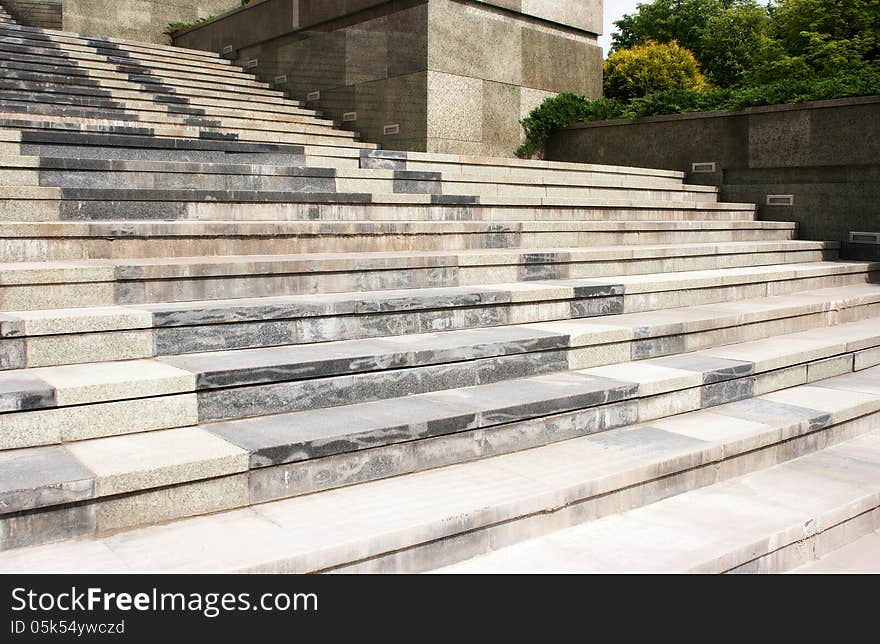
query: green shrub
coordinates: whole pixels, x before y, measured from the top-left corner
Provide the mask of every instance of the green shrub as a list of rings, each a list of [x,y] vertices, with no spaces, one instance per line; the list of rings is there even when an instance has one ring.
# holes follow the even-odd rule
[[[526,132],[526,138],[516,152],[517,156],[524,158],[530,157],[540,150],[552,131],[577,122],[611,119],[622,114],[623,105],[617,101],[609,99],[601,99],[590,100],[572,93],[562,93],[546,99],[525,118],[521,122]]]
[[[576,123],[621,118],[632,118],[692,112],[741,109],[748,107],[872,95],[880,94],[880,64],[865,69],[829,77],[806,77],[751,87],[713,89],[701,92],[676,89],[653,93],[624,102],[607,99],[590,100],[573,94],[564,94],[549,98],[521,122],[526,131],[526,139],[515,154],[521,157],[529,157],[542,148],[546,140],[553,131]]]
[[[607,98],[626,101],[655,92],[674,90],[701,91],[710,86],[700,70],[699,65],[693,55],[675,42],[665,43],[650,42],[629,49],[617,51],[610,55],[604,65],[604,93]]]

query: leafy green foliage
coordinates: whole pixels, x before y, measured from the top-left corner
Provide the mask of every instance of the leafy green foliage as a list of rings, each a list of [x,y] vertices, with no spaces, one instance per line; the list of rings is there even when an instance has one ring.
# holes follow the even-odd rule
[[[709,86],[693,55],[675,42],[667,43],[648,42],[648,43],[612,53],[604,65],[604,94],[608,99],[627,100],[654,92],[679,89],[683,90],[700,91]]]
[[[526,132],[526,138],[516,152],[517,156],[524,158],[530,157],[540,150],[546,140],[554,130],[579,122],[611,119],[621,116],[623,112],[623,104],[615,100],[602,98],[591,100],[572,93],[562,93],[546,99],[525,118],[521,122]]]

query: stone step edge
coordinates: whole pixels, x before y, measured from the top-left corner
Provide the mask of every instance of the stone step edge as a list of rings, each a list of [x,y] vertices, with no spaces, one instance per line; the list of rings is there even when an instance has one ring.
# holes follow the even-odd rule
[[[428,553],[439,544],[446,553],[446,564],[476,555],[492,543],[495,548],[572,524],[578,524],[614,511],[609,501],[623,501],[633,508],[675,494],[674,486],[691,489],[765,467],[768,456],[775,465],[819,448],[817,438],[834,444],[872,431],[878,415],[863,409],[880,404],[880,395],[859,393],[861,388],[834,377],[822,383],[792,388],[757,398],[772,403],[834,386],[837,398],[857,401],[849,404],[837,401],[833,409],[802,409],[812,413],[757,428],[746,422],[743,433],[730,440],[698,440],[697,444],[647,455],[622,450],[614,467],[591,477],[582,472],[561,482],[553,480],[555,468],[541,480],[517,472],[517,468],[539,466],[542,455],[562,451],[595,449],[625,433],[640,432],[641,426],[629,427],[522,451],[317,493],[189,519],[154,515],[143,520],[172,521],[160,526],[117,528],[122,534],[95,537],[96,522],[79,517],[69,534],[42,534],[61,543],[11,550],[0,553],[0,569],[7,571],[36,566],[55,555],[88,571],[96,563],[88,557],[70,555],[70,550],[97,545],[104,564],[129,570],[106,546],[129,544],[148,557],[133,569],[147,570],[150,556],[179,553],[181,544],[192,543],[199,557],[190,552],[177,563],[189,570],[307,572],[327,571],[357,564],[401,567],[414,571],[437,567],[437,562],[414,561],[417,547]],[[16,520],[25,532],[39,522],[40,514],[24,513],[6,518],[6,533],[25,541],[29,534],[16,534]],[[231,530],[237,521],[245,525],[268,520],[279,535],[260,534],[260,551],[252,549],[254,530]],[[145,508],[134,495],[106,513],[110,522],[122,512]],[[206,560],[218,548],[238,556]],[[518,535],[510,526],[522,521],[527,529]],[[723,413],[739,402],[712,409],[713,414]],[[247,500],[226,499],[232,506],[249,504]],[[678,415],[676,422],[705,412]],[[23,545],[7,538],[6,549]],[[452,550],[443,540],[455,538]],[[43,513],[50,522],[61,517]],[[389,524],[391,506],[396,520]],[[607,467],[611,453],[601,459]],[[310,542],[295,544],[297,536]],[[284,532],[285,523],[295,531]],[[457,503],[442,508],[451,499]],[[757,455],[757,459],[737,459]]]
[[[547,533],[434,571],[442,574],[545,573],[619,573],[776,574],[801,569],[812,572],[809,565],[866,536],[880,533],[880,486],[865,468],[878,468],[877,446],[880,433],[864,426],[839,442],[831,440],[828,447],[734,478],[727,479],[609,517]],[[831,469],[835,466],[862,478],[843,482]],[[789,481],[797,480],[803,490],[802,497],[793,496]],[[708,530],[706,515],[699,516],[700,509],[711,515],[712,527]],[[823,488],[832,490],[828,499],[820,499]],[[614,551],[629,546],[625,555]],[[531,563],[546,557],[543,565]]]
[[[582,280],[582,286],[574,286],[576,279],[557,286],[525,283],[514,284],[513,291],[451,287],[428,294],[404,291],[372,292],[372,298],[321,298],[275,296],[258,300],[204,301],[197,306],[163,304],[124,305],[60,310],[40,309],[0,314],[0,335],[5,350],[0,369],[8,370],[191,354],[206,351],[253,349],[282,345],[374,338],[386,335],[404,336],[433,329],[449,331],[600,317],[617,313],[640,313],[710,302],[720,303],[765,295],[857,284],[867,281],[864,274],[833,272],[774,280],[772,288],[760,279],[749,283],[650,291],[650,285],[637,286],[628,295],[615,285],[604,286],[600,280]],[[289,329],[279,337],[271,332],[280,325]],[[293,331],[298,324],[306,329],[301,336]],[[39,286],[29,294],[38,298]],[[331,321],[343,323],[338,329]]]
[[[748,285],[758,282],[784,282],[828,276],[880,272],[880,263],[817,261],[813,262],[737,268],[629,275],[623,283],[613,277],[561,279],[476,285],[348,292],[162,303],[119,305],[83,308],[45,309],[34,311],[3,311],[0,323],[0,338],[19,338],[100,332],[230,324],[301,319],[301,318],[400,313],[436,310],[438,298],[444,298],[443,308],[466,308],[562,301]],[[190,313],[210,309],[213,313],[209,320],[177,319],[177,315]],[[0,287],[23,284],[2,279]],[[267,310],[286,306],[292,309],[288,312]],[[245,316],[246,309],[252,309],[257,317]],[[231,311],[230,315],[221,314],[225,310]],[[666,279],[675,276],[679,281]]]
[[[663,338],[717,333],[723,329],[763,325],[776,320],[821,317],[812,329],[838,325],[841,313],[849,310],[860,319],[871,316],[870,309],[880,303],[880,289],[857,289],[859,294],[840,298],[840,289],[832,288],[796,294],[808,303],[791,304],[792,295],[748,300],[780,305],[746,314],[713,312],[718,304],[684,307],[675,311],[696,316],[685,324],[680,322],[646,325],[639,319],[653,315],[641,313],[420,334],[399,337],[341,340],[314,344],[226,350],[147,359],[102,362],[0,371],[0,410],[10,414],[167,395],[211,392],[215,395],[284,383],[301,382],[405,371],[418,368],[433,370],[445,365],[504,359],[546,352],[564,355],[569,369],[592,367],[675,354]],[[384,354],[377,355],[376,341],[391,341]],[[434,350],[429,353],[424,348],[434,343]],[[629,325],[619,323],[629,317]]]
[[[386,169],[362,168],[322,168],[315,166],[274,163],[242,163],[109,160],[86,158],[21,155],[17,156],[0,156],[0,169],[38,170],[60,170],[72,172],[98,172],[131,173],[237,175],[269,177],[308,176],[324,176],[320,173],[330,173],[337,178],[396,179],[426,182],[443,182],[551,187],[604,189],[717,194],[719,189],[715,187],[681,183],[658,185],[631,183],[623,184],[615,183],[611,180],[583,178],[583,183],[558,178],[546,177],[539,181],[531,181],[524,176],[512,177],[498,177],[470,175],[443,176],[442,172],[426,172]],[[755,204],[741,204],[751,210],[755,209]]]

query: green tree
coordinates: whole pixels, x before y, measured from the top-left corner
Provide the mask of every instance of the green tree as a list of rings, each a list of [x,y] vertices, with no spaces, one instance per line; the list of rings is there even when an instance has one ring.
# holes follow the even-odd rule
[[[748,70],[756,65],[755,52],[759,50],[761,38],[770,31],[770,19],[767,9],[755,0],[657,0],[650,4],[638,4],[638,13],[625,16],[615,24],[619,30],[613,36],[613,50],[618,51],[651,41],[662,42],[677,42],[694,54],[704,72],[714,84],[724,87],[736,84]]]
[[[675,42],[659,43],[651,41],[645,44],[612,53],[606,61],[604,67],[604,90],[607,98],[625,101],[655,92],[674,90],[700,91],[710,86],[700,70],[700,66],[692,53]]]

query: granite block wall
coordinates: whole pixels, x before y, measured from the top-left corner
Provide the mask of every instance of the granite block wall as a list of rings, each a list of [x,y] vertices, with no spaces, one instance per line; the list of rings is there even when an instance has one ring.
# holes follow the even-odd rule
[[[739,111],[653,117],[629,121],[611,121],[576,125],[553,134],[546,147],[546,159],[554,160],[658,168],[689,172],[688,182],[720,185],[722,201],[759,203],[761,219],[799,222],[799,236],[806,239],[842,241],[845,255],[851,258],[880,259],[880,247],[848,243],[850,232],[880,232],[880,96],[751,108]],[[694,172],[693,163],[715,163],[715,172]],[[773,196],[791,195],[791,205],[779,205]]]
[[[178,35],[175,44],[220,52],[231,49],[239,62],[251,64],[260,77],[360,132],[364,138],[392,149],[510,156],[523,137],[518,121],[546,97],[563,90],[594,96],[601,95],[601,50],[596,43],[602,20],[602,0],[559,0],[551,3],[528,0],[265,0]]]

